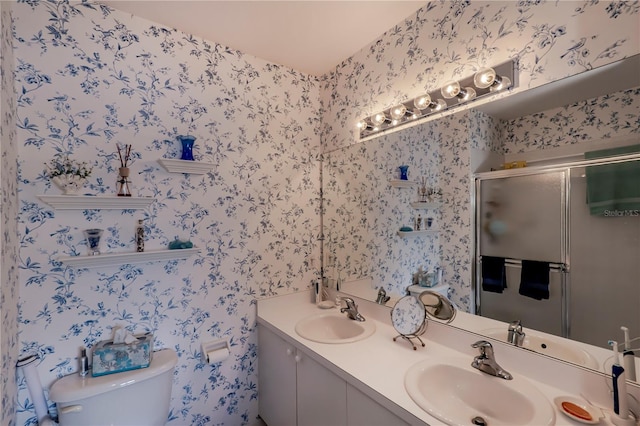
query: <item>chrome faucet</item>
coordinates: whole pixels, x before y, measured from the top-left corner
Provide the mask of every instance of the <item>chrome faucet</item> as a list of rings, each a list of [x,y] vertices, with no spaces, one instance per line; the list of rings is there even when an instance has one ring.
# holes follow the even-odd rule
[[[492,346],[490,342],[484,340],[480,340],[471,345],[474,348],[479,348],[480,354],[474,358],[471,366],[483,372],[507,380],[511,380],[513,376],[497,364]]]
[[[387,296],[387,294],[385,290],[381,287],[378,292],[376,303],[383,305],[384,305],[390,300],[390,296]]]
[[[340,299],[346,303],[346,307],[340,309],[340,313],[346,313],[348,318],[354,320],[363,322],[365,319],[358,311],[357,306],[355,302],[352,298],[348,297],[342,297]]]
[[[520,320],[515,320],[509,324],[508,330],[508,334],[507,341],[513,345],[521,347],[524,343],[525,333],[523,332],[523,328]]]

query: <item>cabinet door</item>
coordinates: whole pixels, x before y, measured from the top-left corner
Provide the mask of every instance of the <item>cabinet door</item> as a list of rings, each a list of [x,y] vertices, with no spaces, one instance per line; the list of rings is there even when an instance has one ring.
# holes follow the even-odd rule
[[[409,425],[406,422],[384,407],[351,385],[347,383],[347,426],[394,426]]]
[[[334,426],[346,425],[347,416],[346,405],[346,381],[334,374],[299,350],[298,353],[297,376],[298,402],[297,406],[298,418],[298,426],[325,426],[329,425]]]
[[[269,426],[288,426],[296,424],[296,351],[294,347],[263,326],[258,326],[258,345],[259,415]]]

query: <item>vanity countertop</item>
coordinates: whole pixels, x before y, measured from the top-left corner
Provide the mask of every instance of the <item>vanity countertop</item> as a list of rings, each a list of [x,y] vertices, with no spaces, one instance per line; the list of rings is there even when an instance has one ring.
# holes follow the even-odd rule
[[[328,344],[314,342],[303,338],[296,333],[295,326],[300,319],[325,311],[310,302],[309,291],[258,300],[258,325],[267,327],[284,339],[300,347],[316,361],[409,423],[439,425],[441,421],[429,415],[416,404],[405,390],[404,381],[405,372],[413,365],[427,359],[432,359],[435,365],[444,360],[470,364],[477,352],[470,344],[482,338],[475,334],[430,320],[426,332],[422,337],[426,345],[414,351],[408,343],[400,339],[392,340],[398,334],[391,325],[389,309],[364,300],[357,299],[359,310],[368,321],[375,321],[376,330],[373,335],[363,340],[344,344]],[[606,378],[602,375],[556,360],[542,356],[498,342],[493,342],[497,362],[514,376],[514,380],[523,377],[535,385],[553,405],[553,399],[558,396],[569,396],[579,399],[582,392],[597,406],[610,408]],[[556,409],[556,425],[574,425],[581,424],[570,419]],[[607,418],[600,421],[600,425],[610,425],[609,412],[605,411]]]

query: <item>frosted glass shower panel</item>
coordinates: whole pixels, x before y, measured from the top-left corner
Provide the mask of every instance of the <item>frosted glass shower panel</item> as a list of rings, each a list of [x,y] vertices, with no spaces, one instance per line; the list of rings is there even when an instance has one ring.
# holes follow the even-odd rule
[[[635,336],[640,334],[640,249],[640,208],[612,209],[602,214],[593,214],[587,202],[588,174],[584,167],[571,169],[571,178],[570,230],[571,234],[570,256],[572,264],[570,290],[571,297],[569,306],[571,330],[571,337],[576,340],[606,348],[608,340],[621,338],[620,326],[627,326]],[[640,161],[629,162],[626,167],[634,166],[640,171]]]
[[[565,219],[566,174],[564,170],[544,173],[482,180],[479,194],[480,248],[481,255],[508,258],[564,263],[564,239],[562,230]]]

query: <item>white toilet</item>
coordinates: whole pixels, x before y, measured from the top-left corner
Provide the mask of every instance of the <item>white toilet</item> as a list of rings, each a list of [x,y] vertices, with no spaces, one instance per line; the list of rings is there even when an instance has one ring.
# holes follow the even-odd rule
[[[82,377],[76,373],[57,380],[51,387],[49,393],[50,399],[56,403],[60,424],[64,426],[71,425],[117,425],[146,426],[166,424],[169,411],[173,372],[178,359],[174,350],[165,349],[154,353],[149,367],[140,369],[96,377],[89,375]]]

